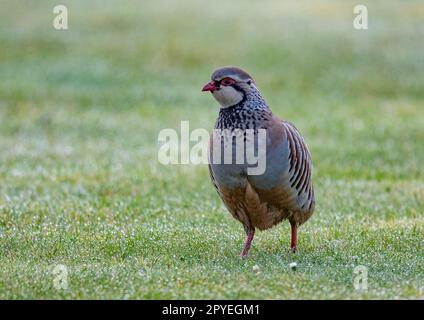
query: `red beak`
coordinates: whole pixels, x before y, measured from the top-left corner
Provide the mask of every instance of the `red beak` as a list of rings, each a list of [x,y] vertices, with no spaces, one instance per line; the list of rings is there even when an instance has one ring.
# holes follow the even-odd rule
[[[214,81],[212,81],[203,86],[202,91],[209,91],[213,93],[217,88]]]

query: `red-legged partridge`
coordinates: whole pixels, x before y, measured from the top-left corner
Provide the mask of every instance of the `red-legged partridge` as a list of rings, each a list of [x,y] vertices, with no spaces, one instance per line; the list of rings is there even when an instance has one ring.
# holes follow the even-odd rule
[[[296,252],[297,240],[297,228],[310,218],[314,210],[315,202],[312,180],[312,172],[311,155],[303,138],[297,129],[290,123],[275,116],[259,92],[252,77],[246,72],[236,67],[222,67],[213,72],[210,82],[203,87],[202,91],[210,91],[221,107],[214,131],[222,133],[212,135],[209,148],[210,152],[209,170],[211,179],[219,195],[232,216],[243,224],[247,237],[241,256],[245,258],[250,247],[256,228],[263,230],[270,228],[285,219],[289,219],[291,226],[291,250]],[[266,136],[265,141],[265,154],[257,154],[264,159],[265,171],[260,174],[249,174],[250,163],[242,162],[226,162],[215,158],[214,147],[221,146],[221,153],[225,153],[225,134],[244,131],[244,141],[246,141],[246,133],[250,129],[258,146],[259,129],[265,129]],[[232,151],[236,152],[234,139],[231,137]],[[262,150],[256,146],[255,151]]]

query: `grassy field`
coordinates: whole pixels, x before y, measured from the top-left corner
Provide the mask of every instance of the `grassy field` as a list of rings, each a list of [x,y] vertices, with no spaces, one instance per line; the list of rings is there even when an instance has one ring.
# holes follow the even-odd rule
[[[369,10],[369,30],[359,31],[352,28],[354,1],[287,2],[273,1],[150,1],[144,4],[137,1],[82,1],[59,1],[69,8],[69,31],[56,31],[52,26],[54,1],[2,1],[0,16],[0,299],[66,298],[89,299],[223,298],[294,299],[424,298],[424,5],[419,1],[361,1]],[[299,252],[289,255],[289,225],[286,221],[270,231],[258,233],[247,261],[238,259],[245,237],[242,226],[227,213],[209,180],[206,165],[165,166],[157,163],[158,132],[165,128],[179,129],[181,120],[190,120],[190,128],[212,128],[219,109],[210,95],[199,92],[214,68],[223,65],[238,65],[250,71],[275,114],[296,124],[307,140],[313,156],[317,207],[313,218],[299,229]],[[355,290],[353,269],[360,264],[368,269],[368,290]],[[54,268],[59,264],[67,267],[67,289],[56,288]],[[297,271],[289,270],[290,262],[297,262]]]

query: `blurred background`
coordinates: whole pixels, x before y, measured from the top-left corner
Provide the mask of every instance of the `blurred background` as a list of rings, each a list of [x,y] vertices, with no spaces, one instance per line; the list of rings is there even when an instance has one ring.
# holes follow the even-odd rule
[[[38,297],[187,298],[356,297],[349,287],[351,270],[328,268],[337,261],[344,267],[352,258],[388,264],[377,266],[374,281],[381,287],[369,293],[369,297],[416,296],[423,276],[422,255],[416,254],[423,232],[424,124],[424,6],[423,1],[361,1],[368,9],[369,30],[354,30],[353,25],[355,1],[129,1],[2,1],[0,12],[0,186],[1,298]],[[271,289],[273,283],[291,283],[289,279],[280,280],[273,272],[266,273],[269,284],[254,291],[233,280],[234,274],[247,271],[235,260],[243,239],[242,227],[226,213],[209,181],[206,166],[163,166],[157,162],[158,132],[165,128],[179,129],[181,120],[190,120],[190,127],[212,129],[219,110],[212,96],[199,92],[213,70],[222,65],[239,65],[251,74],[275,114],[294,123],[304,135],[313,156],[318,211],[303,231],[305,258],[304,278],[313,279],[321,275],[320,289],[327,286],[332,290],[319,290],[306,280],[303,287],[282,292]],[[273,258],[288,241],[288,227],[284,226],[260,235],[255,244],[256,260],[272,268],[278,265]],[[60,262],[73,269],[73,290],[62,293],[51,288],[48,267]],[[58,4],[67,5],[69,30],[61,31],[53,29],[53,7]],[[401,242],[410,244],[399,249],[404,255],[393,259],[376,253]],[[313,267],[317,247],[333,258]],[[139,288],[135,279],[154,269],[144,289]],[[360,256],[373,245],[377,256]],[[358,233],[369,242],[356,246]],[[345,256],[332,256],[337,249],[344,248]],[[386,235],[372,233],[379,228],[391,231]],[[235,257],[231,262],[221,262],[222,257]]]

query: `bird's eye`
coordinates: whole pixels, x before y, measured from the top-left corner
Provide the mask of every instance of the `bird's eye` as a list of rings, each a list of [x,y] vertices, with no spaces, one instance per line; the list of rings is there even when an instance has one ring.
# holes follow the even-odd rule
[[[221,84],[225,86],[228,86],[234,84],[235,81],[231,78],[223,78],[225,79],[221,80]]]

